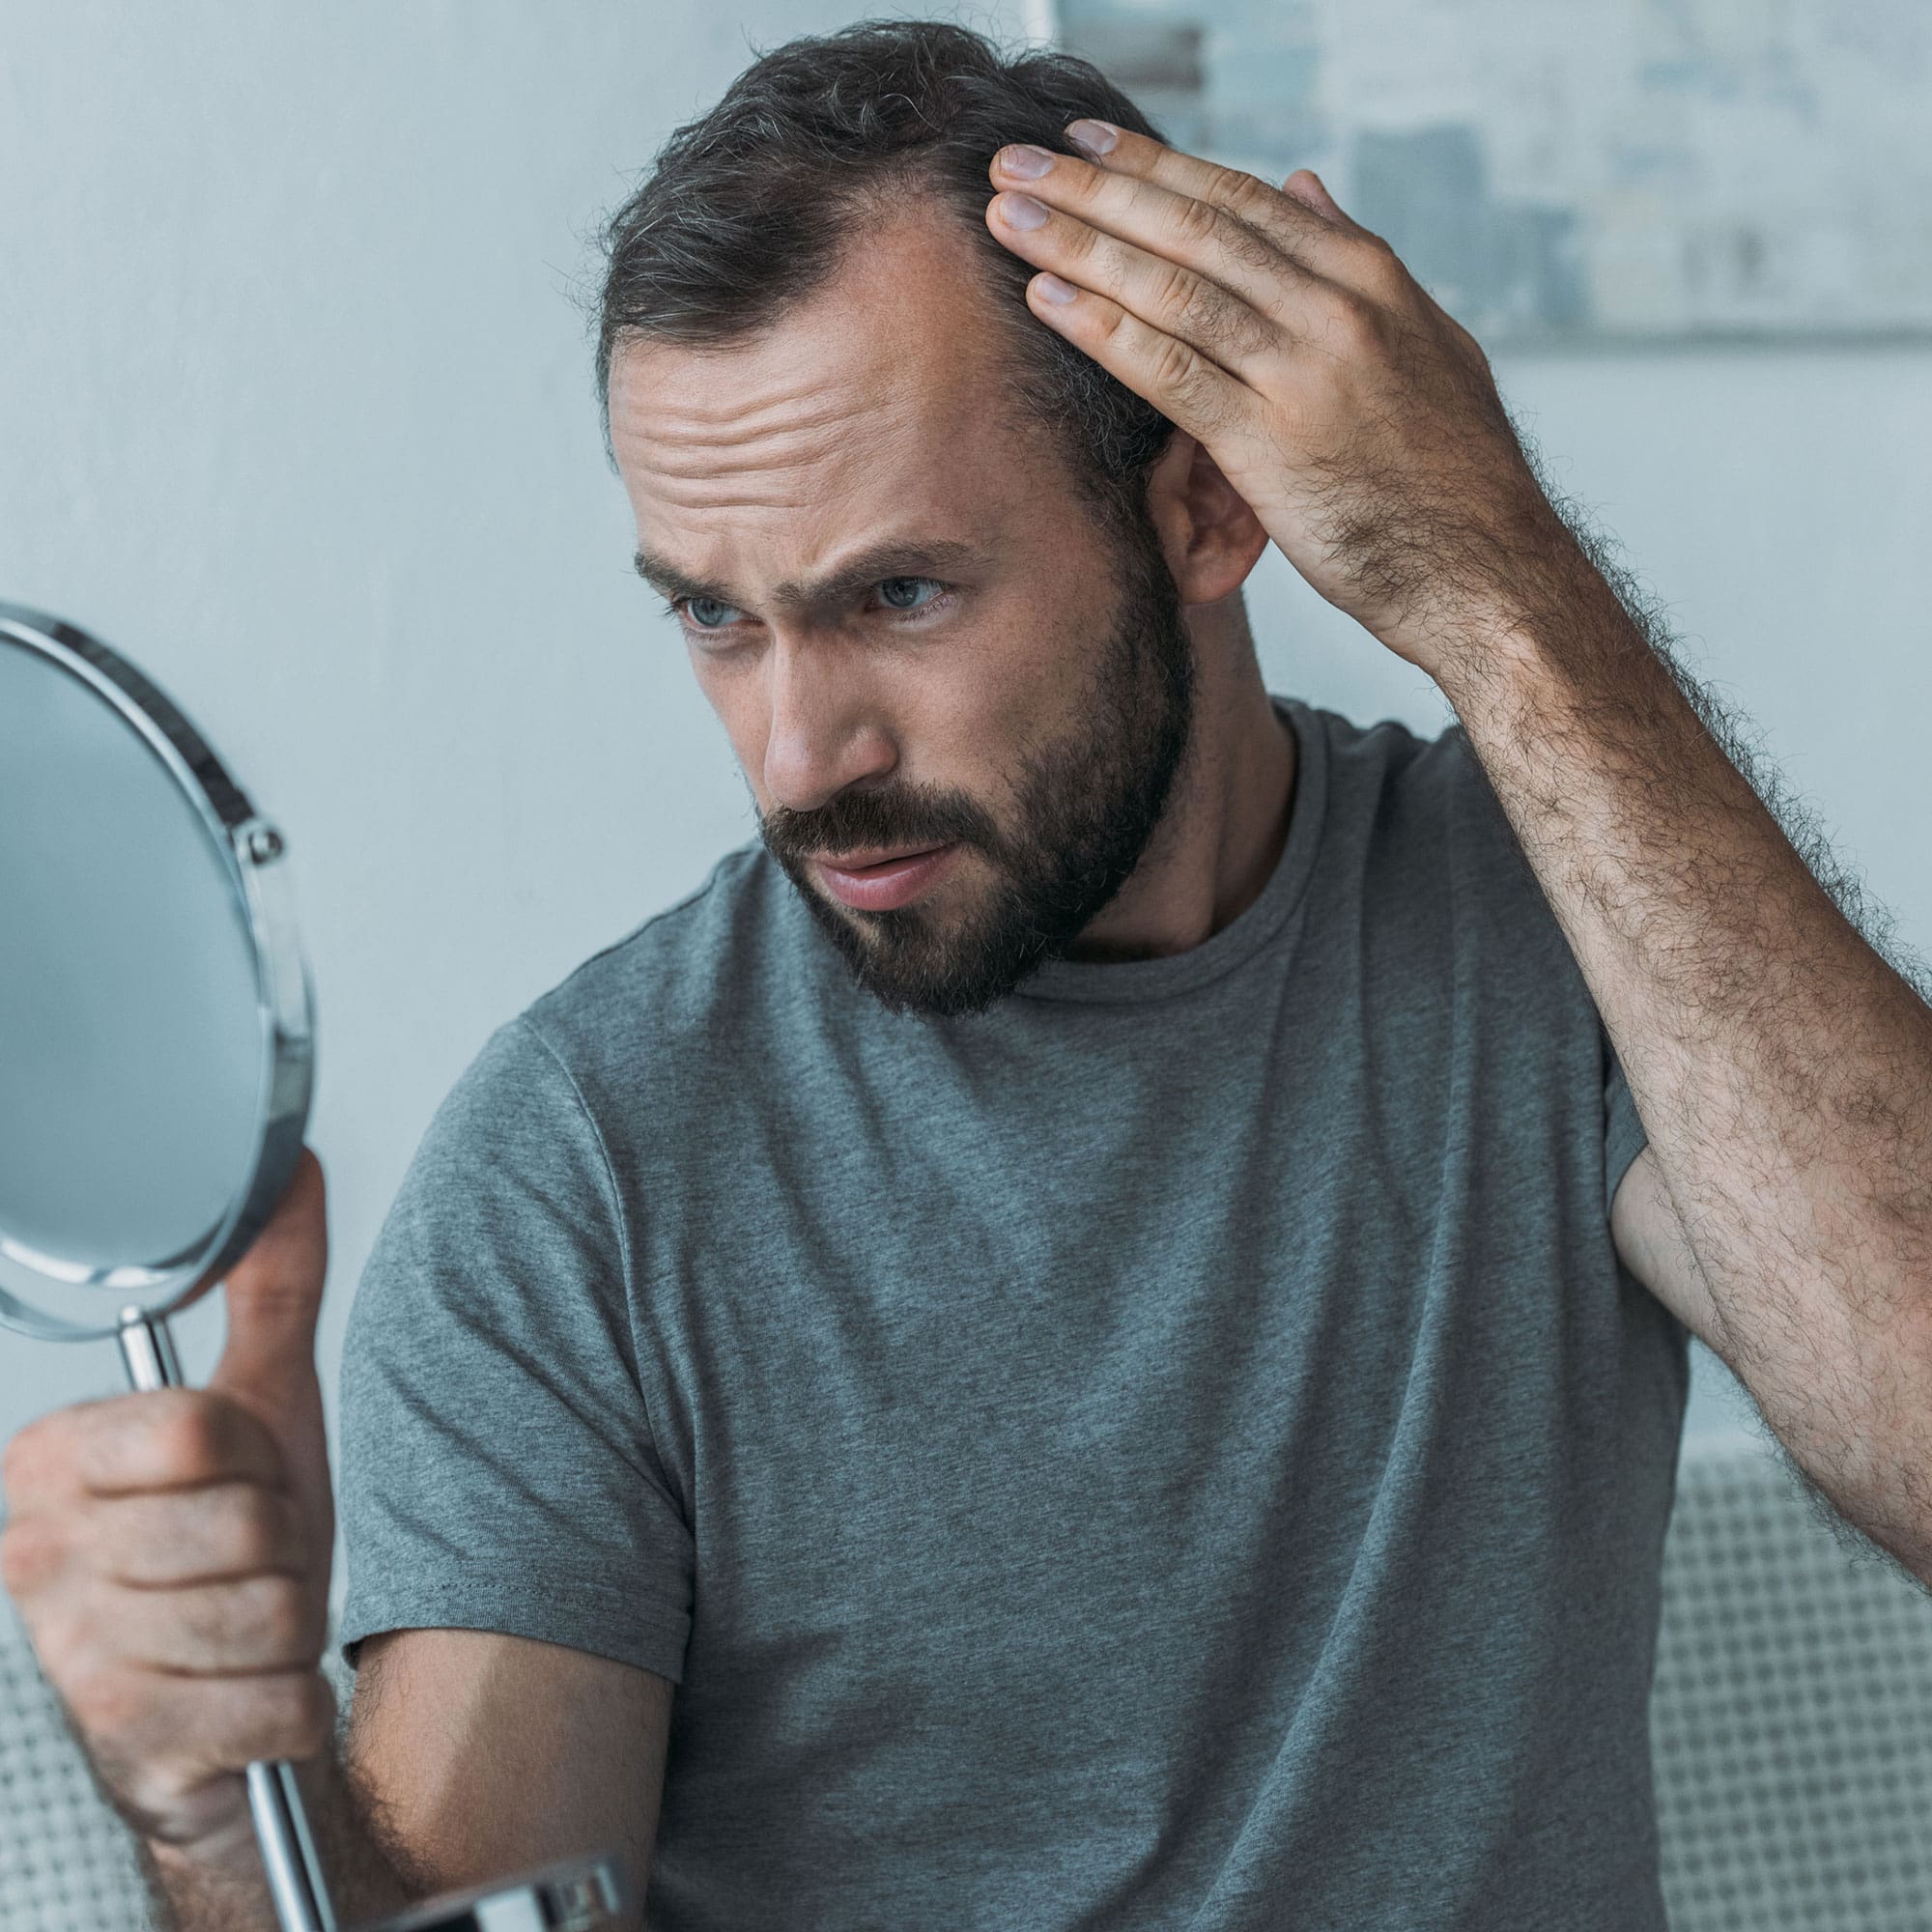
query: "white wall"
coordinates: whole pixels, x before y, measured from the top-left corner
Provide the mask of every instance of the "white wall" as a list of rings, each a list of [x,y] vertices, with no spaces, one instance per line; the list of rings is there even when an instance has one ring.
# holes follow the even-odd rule
[[[347,1306],[367,1247],[428,1114],[493,1025],[695,882],[752,827],[729,750],[629,564],[626,509],[598,443],[583,321],[569,293],[591,273],[590,229],[674,124],[704,108],[759,46],[855,16],[834,6],[772,0],[724,13],[603,0],[237,7],[197,0],[140,10],[90,0],[0,0],[0,596],[67,614],[130,653],[181,700],[289,835],[322,1018],[314,1142],[330,1175],[334,1261],[321,1350],[331,1385]],[[1924,646],[1932,356],[1897,352],[1521,360],[1501,368],[1566,488],[1593,501],[1805,788],[1815,794],[1918,941],[1932,939],[1932,875],[1916,776],[1932,672]],[[1435,729],[1447,713],[1416,676],[1314,597],[1270,551],[1250,599],[1271,683],[1366,719],[1391,713]],[[118,1385],[110,1349],[51,1350],[0,1335],[0,1438],[43,1408]],[[220,1321],[212,1304],[184,1322],[190,1372],[212,1361]],[[997,30],[1027,17],[1015,0],[960,16]]]

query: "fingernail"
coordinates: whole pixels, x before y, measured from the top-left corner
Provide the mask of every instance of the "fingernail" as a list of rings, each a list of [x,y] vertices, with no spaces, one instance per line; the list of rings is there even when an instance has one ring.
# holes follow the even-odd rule
[[[1054,157],[1050,152],[1029,143],[1006,147],[1000,153],[999,158],[1002,169],[1006,174],[1024,179],[1036,179],[1045,174],[1052,167]]]
[[[1010,226],[1020,230],[1036,229],[1044,223],[1048,214],[1046,206],[1034,197],[1023,193],[1009,192],[1000,196],[1002,216]]]
[[[1035,277],[1033,285],[1037,293],[1045,299],[1057,303],[1065,303],[1073,299],[1078,292],[1076,288],[1050,272],[1043,271]]]
[[[1120,128],[1101,121],[1082,119],[1069,124],[1065,130],[1069,140],[1083,151],[1097,157],[1106,155],[1118,144]]]

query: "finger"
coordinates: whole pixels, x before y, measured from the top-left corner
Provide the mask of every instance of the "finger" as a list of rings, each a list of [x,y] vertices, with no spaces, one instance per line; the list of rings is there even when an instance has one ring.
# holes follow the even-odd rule
[[[305,1579],[278,1572],[167,1590],[122,1590],[105,1593],[88,1607],[86,1640],[93,1650],[140,1667],[194,1675],[232,1675],[317,1664],[326,1636],[327,1596]]]
[[[307,1527],[292,1495],[255,1483],[233,1482],[192,1492],[109,1499],[91,1512],[89,1534],[99,1572],[130,1588],[177,1588],[265,1574],[307,1575],[312,1553]]]
[[[119,1396],[72,1406],[39,1418],[16,1435],[6,1454],[8,1499],[17,1510],[52,1506],[81,1495],[107,1496],[191,1488],[236,1478],[279,1485],[283,1458],[265,1425],[237,1404],[211,1398],[205,1391],[175,1388]]]
[[[1283,183],[1283,193],[1315,211],[1323,219],[1359,237],[1370,238],[1371,232],[1358,223],[1342,209],[1314,170],[1304,168],[1293,171]]]
[[[1186,432],[1205,443],[1258,406],[1255,394],[1244,384],[1185,342],[1164,333],[1103,295],[1074,287],[1048,273],[1032,277],[1026,291],[1029,308]],[[1054,300],[1050,292],[1054,284],[1066,291],[1067,300]]]
[[[118,1665],[95,1670],[62,1691],[64,1702],[90,1741],[123,1802],[161,1814],[177,1809],[182,1791],[207,1777],[265,1760],[301,1761],[319,1754],[330,1740],[337,1711],[328,1682],[314,1668],[192,1680]]]
[[[989,175],[997,187],[1033,198],[1072,221],[1073,228],[1012,229],[1013,236],[1077,233],[1114,238],[1121,258],[1167,267],[1178,264],[1230,292],[1269,322],[1290,323],[1320,277],[1234,211],[1151,182],[1113,172],[1073,156],[1052,156],[1044,173],[1022,173],[1023,167],[1037,167],[1043,149],[1009,146],[995,154]]]
[[[280,1448],[287,1482],[306,1511],[313,1535],[326,1545],[333,1537],[327,1439],[314,1343],[327,1264],[327,1197],[325,1174],[313,1151],[305,1148],[273,1214],[242,1262],[229,1271],[226,1282],[227,1330],[224,1349],[207,1386],[246,1407],[265,1426]]]
[[[1192,156],[1127,129],[1114,129],[1115,144],[1094,161],[1107,175],[1142,182],[1225,211],[1259,231],[1283,253],[1310,271],[1352,287],[1359,239],[1303,202],[1253,175]],[[1073,128],[1109,128],[1111,124],[1075,122],[1065,131],[1074,140]]]
[[[228,1271],[225,1284],[227,1332],[222,1355],[209,1385],[274,1401],[291,1381],[304,1382],[313,1376],[314,1336],[326,1280],[327,1254],[326,1185],[323,1170],[313,1151],[303,1147],[296,1168],[272,1214],[242,1259]]]
[[[1191,347],[1250,385],[1258,386],[1290,345],[1289,332],[1211,275],[1130,244],[1026,195],[1009,192],[995,196],[988,209],[989,224],[1007,247],[1065,281],[1103,295],[1165,335]],[[1278,307],[1296,271],[1277,260],[1272,302]],[[1250,235],[1250,246],[1264,246]]]

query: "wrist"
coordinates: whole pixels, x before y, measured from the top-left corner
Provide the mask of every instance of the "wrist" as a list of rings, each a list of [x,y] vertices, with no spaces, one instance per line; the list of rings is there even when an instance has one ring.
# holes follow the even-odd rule
[[[1605,578],[1574,547],[1568,555],[1552,552],[1504,588],[1493,588],[1466,601],[1456,619],[1440,626],[1432,661],[1425,667],[1466,724],[1475,713],[1530,702],[1548,704],[1629,684],[1633,659],[1654,668],[1655,655]]]
[[[136,1838],[137,1861],[149,1894],[156,1932],[270,1932],[277,1921],[249,1816],[244,1810],[240,1824],[188,1842]]]
[[[143,1842],[158,1872],[167,1877],[196,1875],[247,1877],[261,1875],[261,1858],[250,1812],[244,1804],[237,1816],[192,1839],[148,1837]]]

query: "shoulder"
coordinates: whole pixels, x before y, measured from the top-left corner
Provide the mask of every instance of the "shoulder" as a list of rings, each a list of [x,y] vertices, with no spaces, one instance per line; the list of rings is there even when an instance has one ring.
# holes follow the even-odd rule
[[[1453,720],[1435,735],[1425,735],[1393,718],[1363,724],[1331,710],[1297,705],[1297,724],[1320,730],[1326,753],[1329,829],[1334,838],[1375,865],[1428,868],[1438,878],[1446,866],[1463,877],[1488,877],[1492,884],[1534,885],[1533,875],[1461,723]]]
[[[1363,924],[1415,940],[1427,953],[1480,951],[1516,962],[1532,976],[1570,967],[1571,957],[1545,894],[1460,722],[1453,720],[1432,737],[1389,718],[1364,725],[1332,711],[1303,706],[1297,720],[1321,732],[1326,754],[1324,855],[1332,888],[1359,895]]]
[[[699,887],[590,957],[486,1037],[440,1105],[413,1160],[403,1194],[434,1199],[490,1188],[574,1204],[574,1214],[605,1196],[611,1161],[627,1150],[671,1151],[689,1135],[688,1115],[759,1055],[754,1042],[771,1032],[760,1014],[776,998],[796,997],[800,976],[812,965],[786,921],[789,882],[758,844],[726,853]]]
[[[698,888],[585,960],[498,1032],[479,1061],[495,1060],[512,1082],[540,1057],[550,1065],[531,1084],[586,1114],[602,1131],[617,1121],[642,1132],[653,1119],[671,1133],[677,1108],[768,1062],[773,1040],[787,1032],[787,1013],[820,995],[824,961],[794,887],[755,839],[724,855]]]
[[[733,982],[755,974],[790,936],[777,930],[788,883],[761,845],[754,840],[723,856],[696,889],[585,960],[525,1009],[520,1021],[567,1059],[597,1041],[626,1041],[698,1029],[733,995]]]

